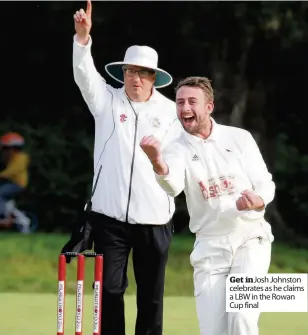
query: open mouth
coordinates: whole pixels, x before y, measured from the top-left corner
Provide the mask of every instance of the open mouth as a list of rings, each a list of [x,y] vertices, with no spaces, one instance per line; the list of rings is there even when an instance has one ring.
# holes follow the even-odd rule
[[[187,116],[183,116],[182,119],[185,125],[186,124],[191,124],[195,119],[196,118],[192,115],[185,115]]]

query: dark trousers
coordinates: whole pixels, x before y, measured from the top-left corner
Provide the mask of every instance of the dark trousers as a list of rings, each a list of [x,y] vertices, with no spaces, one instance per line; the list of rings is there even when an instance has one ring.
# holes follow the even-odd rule
[[[125,335],[124,294],[128,285],[127,270],[128,259],[131,249],[135,277],[137,289],[137,317],[135,329],[135,335],[162,335],[163,329],[163,303],[165,272],[168,256],[168,251],[171,240],[173,230],[171,221],[163,225],[155,225],[132,224],[121,222],[101,214],[92,212],[90,216],[93,231],[94,245],[94,251],[104,255],[103,291],[102,316],[102,331],[101,335]]]

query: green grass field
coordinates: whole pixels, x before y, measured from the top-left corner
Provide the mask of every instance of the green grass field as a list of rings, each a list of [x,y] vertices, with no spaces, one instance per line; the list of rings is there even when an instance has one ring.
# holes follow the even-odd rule
[[[56,334],[56,295],[52,294],[45,294],[3,293],[0,296],[1,334],[12,335],[51,335]],[[165,301],[164,328],[164,335],[198,335],[198,327],[195,310],[194,299],[187,297],[167,297]],[[261,315],[260,324],[260,335],[306,335],[308,332],[308,322],[307,313],[265,313]],[[126,303],[127,335],[134,335],[134,324],[136,315],[135,302],[135,296],[126,296]],[[68,295],[66,301],[66,315],[65,330],[67,335],[74,335],[74,312],[75,296]],[[92,327],[92,296],[88,294],[85,298],[84,311],[84,335],[90,335]]]
[[[58,255],[62,247],[68,239],[68,235],[52,234],[37,234],[31,235],[5,234],[0,234],[0,268],[5,270],[0,277],[0,292],[24,292],[47,293],[56,293],[57,267]],[[167,269],[165,291],[167,296],[187,296],[191,297],[193,293],[192,270],[189,261],[189,256],[191,252],[194,240],[192,236],[175,236],[172,242]],[[274,242],[270,272],[275,273],[308,273],[308,251],[303,249],[293,249]],[[67,267],[67,287],[68,293],[73,293],[75,289],[76,273],[76,262],[74,262]],[[86,280],[89,284],[85,286],[85,293],[91,293],[91,282],[93,278],[93,264],[91,259],[86,264]],[[128,294],[135,294],[135,283],[131,265],[129,267],[128,273],[129,281]]]
[[[26,236],[15,234],[0,234],[0,268],[5,270],[0,273],[0,300],[1,334],[10,335],[47,335],[56,333],[57,275],[57,265],[58,255],[61,248],[68,239],[68,235],[52,234],[38,234]],[[166,294],[164,319],[165,317],[164,335],[199,335],[193,295],[192,268],[189,263],[189,256],[193,243],[193,237],[181,236],[176,236],[173,240],[167,269],[165,290]],[[260,335],[308,335],[308,313],[263,313],[260,318]],[[274,242],[270,272],[275,273],[308,273],[308,250],[293,249]],[[67,293],[68,291],[66,310],[66,335],[74,335],[74,318],[76,274],[76,261],[67,267]],[[130,282],[126,297],[127,335],[134,335],[133,331],[136,313],[135,300],[135,283],[131,265],[129,267],[128,276]],[[91,328],[92,294],[93,264],[90,259],[86,266],[85,290],[87,294],[85,302],[85,314],[84,335],[91,334]]]

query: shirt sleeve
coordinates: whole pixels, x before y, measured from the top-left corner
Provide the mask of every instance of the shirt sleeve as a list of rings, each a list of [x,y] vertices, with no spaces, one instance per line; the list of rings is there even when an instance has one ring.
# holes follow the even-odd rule
[[[164,162],[168,165],[169,170],[167,175],[159,175],[155,172],[156,180],[160,185],[166,192],[169,196],[174,197],[178,196],[185,188],[185,172],[186,166],[185,161],[185,157],[181,148],[180,143],[174,142],[166,146],[162,153],[162,158]]]
[[[249,178],[253,186],[254,192],[262,198],[266,207],[274,198],[275,194],[275,184],[272,178],[272,174],[268,170],[258,146],[252,135],[250,133],[246,141],[245,159],[246,169]]]
[[[91,53],[92,39],[90,38],[87,45],[82,45],[76,41],[76,34],[73,39],[73,71],[74,79],[90,111],[94,117],[98,117],[102,113],[103,113],[107,106],[111,104],[112,94],[113,88],[107,84],[104,78],[100,75],[96,69]]]

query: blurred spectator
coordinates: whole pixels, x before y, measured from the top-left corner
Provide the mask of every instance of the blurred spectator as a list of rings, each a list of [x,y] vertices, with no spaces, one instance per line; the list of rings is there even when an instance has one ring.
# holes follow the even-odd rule
[[[0,225],[5,226],[10,226],[12,222],[7,212],[7,207],[6,205],[9,200],[13,200],[18,195],[24,191],[28,185],[28,168],[30,160],[28,155],[23,151],[25,142],[24,138],[20,134],[13,132],[8,132],[1,137],[0,141],[2,158],[5,168],[0,173]]]

